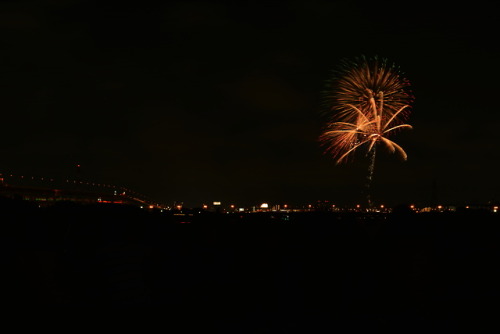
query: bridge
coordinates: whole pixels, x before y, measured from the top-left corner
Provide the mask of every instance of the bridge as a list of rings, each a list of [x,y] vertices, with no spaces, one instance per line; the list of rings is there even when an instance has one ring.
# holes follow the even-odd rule
[[[140,194],[125,187],[104,183],[100,183],[66,178],[62,179],[25,175],[20,175],[13,173],[0,173],[0,197],[5,197],[15,199],[36,202],[41,206],[48,206],[63,201],[68,201],[89,204],[95,203],[132,205],[149,208],[165,208],[163,206],[144,195]]]

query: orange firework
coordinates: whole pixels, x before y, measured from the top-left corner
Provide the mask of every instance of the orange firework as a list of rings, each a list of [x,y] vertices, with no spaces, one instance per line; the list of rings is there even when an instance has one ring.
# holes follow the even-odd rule
[[[405,159],[407,158],[405,151],[393,141],[388,139],[387,136],[402,128],[411,128],[411,126],[403,123],[409,114],[410,105],[413,100],[409,87],[409,82],[400,75],[398,70],[394,65],[388,66],[387,61],[374,58],[369,60],[363,57],[353,62],[344,62],[343,66],[332,82],[332,88],[326,93],[332,114],[325,130],[320,138],[335,159],[338,164],[343,161],[353,152],[363,146],[368,146],[368,152],[372,152],[372,163],[370,169],[370,180],[373,168],[376,145],[382,142],[392,153],[397,152]]]
[[[337,163],[342,162],[349,154],[365,144],[368,145],[368,152],[374,151],[376,144],[380,142],[386,145],[392,153],[397,152],[406,160],[407,156],[406,152],[397,144],[393,141],[388,139],[387,136],[392,131],[403,128],[413,128],[408,124],[402,124],[391,126],[393,122],[402,111],[407,108],[403,107],[398,111],[393,114],[391,118],[386,121],[382,122],[381,114],[376,111],[371,115],[364,115],[357,107],[351,106],[359,115],[355,123],[343,122],[334,122],[330,124],[328,129],[320,136],[322,140],[329,143],[329,149],[337,159]]]

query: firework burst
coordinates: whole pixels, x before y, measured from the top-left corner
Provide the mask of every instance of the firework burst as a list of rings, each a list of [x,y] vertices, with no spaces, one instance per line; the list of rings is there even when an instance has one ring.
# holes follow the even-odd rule
[[[407,156],[403,148],[387,137],[401,129],[412,127],[408,124],[403,124],[410,112],[410,105],[413,100],[409,86],[409,82],[401,76],[397,67],[377,58],[369,59],[363,57],[351,62],[345,61],[331,82],[331,88],[326,95],[329,106],[330,119],[320,139],[339,164],[344,161],[348,156],[362,147],[367,147],[369,152],[375,153],[376,146],[380,143],[387,147],[391,153],[398,152],[405,160]]]
[[[405,161],[408,156],[401,146],[387,137],[404,128],[411,129],[411,125],[404,123],[410,112],[410,106],[413,101],[413,97],[409,88],[409,82],[401,76],[397,67],[377,58],[369,59],[363,57],[351,62],[345,61],[330,83],[331,87],[326,94],[329,114],[329,121],[320,138],[326,149],[336,160],[337,164],[345,161],[354,152],[365,146],[370,157],[370,161],[366,185],[366,190],[368,205],[372,207],[370,188],[374,172],[376,149],[380,144],[388,148],[391,153],[398,153]]]

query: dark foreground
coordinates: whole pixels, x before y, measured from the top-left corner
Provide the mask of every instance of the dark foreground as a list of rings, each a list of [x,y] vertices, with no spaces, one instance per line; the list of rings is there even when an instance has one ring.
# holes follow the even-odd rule
[[[308,213],[289,215],[253,214],[244,216],[209,214],[187,217],[151,212],[130,207],[61,205],[41,210],[28,203],[2,200],[0,211],[2,280],[0,289],[2,306],[16,309],[31,308],[76,310],[101,308],[109,310],[139,309],[162,315],[161,322],[172,318],[203,322],[208,331],[236,333],[281,333],[382,332],[427,332],[431,329],[446,332],[467,325],[479,332],[481,328],[493,329],[500,292],[500,215],[482,212],[466,212],[451,214],[415,214],[404,210],[385,216],[359,216],[328,213]]]

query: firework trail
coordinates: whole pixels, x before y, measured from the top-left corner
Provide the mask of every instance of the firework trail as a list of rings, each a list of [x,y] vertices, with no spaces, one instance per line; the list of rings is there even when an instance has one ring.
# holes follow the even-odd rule
[[[367,202],[369,207],[373,206],[372,202],[370,189],[373,177],[375,164],[376,150],[376,146],[375,144],[371,152],[370,159],[370,163],[368,171],[367,181],[365,185],[367,198]]]
[[[363,147],[367,147],[367,153],[371,155],[367,185],[368,191],[373,177],[375,161],[376,147],[380,144],[388,148],[391,153],[397,152],[405,161],[408,156],[401,146],[387,137],[404,128],[413,128],[408,124],[403,124],[410,114],[410,105],[413,101],[413,97],[409,88],[409,82],[401,76],[397,67],[377,58],[369,59],[362,57],[352,61],[344,61],[341,68],[336,74],[331,82],[331,87],[327,93],[326,98],[329,108],[330,119],[319,139],[325,146],[327,151],[336,159],[336,163],[344,162],[354,152]],[[368,193],[368,202],[371,207],[371,200]]]

